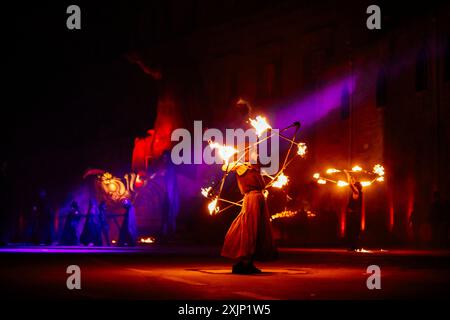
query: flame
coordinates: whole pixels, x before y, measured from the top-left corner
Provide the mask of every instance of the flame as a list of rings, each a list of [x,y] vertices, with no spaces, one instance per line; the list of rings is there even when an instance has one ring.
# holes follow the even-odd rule
[[[320,184],[326,184],[327,183],[326,180],[322,179],[318,179],[317,183]]]
[[[212,187],[207,187],[209,188],[201,188],[201,194],[206,198],[208,197],[210,190],[211,192]]]
[[[255,128],[257,136],[259,137],[267,130],[272,128],[267,122],[265,117],[259,116],[257,116],[256,119],[253,119],[249,118],[251,125]]]
[[[341,171],[339,170],[334,168],[330,168],[329,169],[328,168],[326,172],[327,174],[331,174],[336,173]]]
[[[320,178],[320,174],[319,173],[315,173],[313,176],[314,179],[319,179]]]
[[[363,187],[367,187],[371,185],[373,183],[369,181],[362,181],[360,182],[362,186]]]
[[[305,156],[305,155],[307,151],[307,145],[304,143],[299,143],[298,145],[298,149],[297,154],[301,156],[301,157]]]
[[[218,149],[219,151],[219,156],[227,163],[228,163],[230,158],[235,154],[239,152],[233,147],[224,145],[222,147],[220,144],[210,141],[209,140],[209,144],[212,149]]]
[[[359,165],[355,165],[352,169],[352,171],[357,172],[363,171],[362,170],[362,169]]]
[[[377,178],[376,181],[381,182],[385,181],[384,180],[384,176],[381,176]]]
[[[140,238],[140,243],[153,243],[155,242],[155,238],[151,237],[146,237],[148,238]]]
[[[337,186],[339,187],[343,187],[348,186],[348,183],[344,181],[340,180],[337,182]]]
[[[270,220],[273,220],[281,218],[289,218],[294,216],[297,215],[297,211],[284,211],[277,213],[271,216]]]
[[[116,244],[117,241],[116,240],[112,240],[111,242],[112,244]]]
[[[213,213],[217,213],[220,210],[218,206],[217,208],[217,203],[218,199],[216,198],[212,200],[208,205],[208,209],[210,213],[211,216]]]
[[[272,185],[272,186],[277,188],[281,188],[288,183],[288,177],[283,174],[285,173],[281,173],[277,178],[275,182]]]
[[[374,173],[380,176],[384,176],[385,173],[384,168],[382,165],[378,164],[376,164],[373,168],[373,173]]]

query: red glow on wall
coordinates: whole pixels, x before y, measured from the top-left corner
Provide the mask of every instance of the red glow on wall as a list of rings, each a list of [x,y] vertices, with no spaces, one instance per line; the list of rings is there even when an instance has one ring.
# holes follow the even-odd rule
[[[180,116],[180,110],[169,96],[164,96],[158,101],[157,115],[153,129],[147,131],[148,135],[143,138],[136,138],[133,152],[132,165],[133,171],[144,171],[148,169],[147,166],[150,159],[155,159],[161,156],[163,152],[170,149],[172,145],[171,136],[173,131],[177,128],[182,127]]]
[[[412,193],[410,193],[408,197],[408,201],[407,216],[407,222],[409,226],[409,220],[410,222],[411,215],[414,210],[414,201],[415,203],[414,194]]]
[[[132,167],[133,171],[139,171],[147,169],[147,159],[151,158],[153,153],[152,148],[153,141],[154,137],[154,130],[147,130],[147,136],[143,138],[136,138],[134,144],[132,159]]]
[[[394,225],[394,206],[392,201],[390,198],[389,205],[389,231],[392,232]]]
[[[344,206],[341,208],[340,219],[340,236],[343,237],[345,236],[346,224],[346,206]]]
[[[364,231],[365,229],[366,222],[366,218],[365,201],[365,197],[363,197],[362,200],[361,217],[361,231]]]

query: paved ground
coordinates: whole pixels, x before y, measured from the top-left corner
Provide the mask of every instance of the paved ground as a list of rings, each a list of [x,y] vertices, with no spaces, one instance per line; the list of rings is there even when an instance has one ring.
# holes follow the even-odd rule
[[[277,262],[257,264],[264,272],[258,275],[245,276],[231,275],[230,262],[219,257],[219,248],[186,246],[182,247],[152,245],[144,248],[116,250],[112,249],[77,249],[44,247],[38,248],[8,248],[0,250],[0,279],[3,290],[10,298],[77,299],[94,299],[98,298],[127,299],[274,299],[399,299],[420,298],[433,299],[450,297],[450,252],[445,251],[379,250],[362,253],[349,252],[339,249],[280,249],[280,258]],[[73,264],[81,266],[81,290],[67,290],[66,285],[66,267]],[[381,290],[368,290],[366,284],[366,267],[374,264],[381,267]]]

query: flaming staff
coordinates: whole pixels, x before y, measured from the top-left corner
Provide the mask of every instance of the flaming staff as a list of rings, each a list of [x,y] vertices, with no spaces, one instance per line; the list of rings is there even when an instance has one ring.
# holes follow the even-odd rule
[[[307,145],[303,142],[296,141],[297,134],[300,127],[300,123],[296,122],[280,131],[272,130],[272,126],[268,122],[266,118],[262,116],[258,116],[254,119],[249,119],[250,123],[254,128],[259,139],[266,131],[268,135],[249,146],[245,148],[243,153],[236,161],[230,162],[230,159],[239,152],[233,147],[219,144],[209,141],[210,147],[218,150],[218,153],[224,162],[223,166],[224,172],[217,193],[214,192],[214,187],[201,188],[201,194],[205,197],[211,200],[208,205],[208,209],[211,215],[220,213],[234,206],[242,206],[243,199],[237,202],[232,201],[222,198],[221,195],[225,181],[229,173],[237,166],[247,165],[241,161],[249,149],[254,148],[259,144],[277,134],[281,138],[289,142],[290,146],[283,162],[282,167],[274,177],[264,174],[272,179],[265,186],[263,193],[266,198],[270,187],[282,189],[288,183],[289,179],[284,173],[284,171],[297,155],[303,158],[307,152]],[[295,131],[291,138],[284,135],[283,132],[295,126]],[[227,203],[229,205],[222,209],[218,206],[219,202]],[[291,151],[295,145],[298,151],[291,157]]]

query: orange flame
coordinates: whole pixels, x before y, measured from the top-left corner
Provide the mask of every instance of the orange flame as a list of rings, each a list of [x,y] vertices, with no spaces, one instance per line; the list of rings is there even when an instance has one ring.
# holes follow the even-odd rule
[[[155,238],[151,237],[146,237],[148,238],[140,238],[140,243],[144,243],[148,244],[149,243],[153,243],[155,242]]]
[[[348,183],[344,181],[340,180],[337,182],[337,186],[339,187],[343,187],[348,186]]]
[[[281,173],[277,178],[273,184],[272,185],[273,187],[280,188],[280,189],[285,185],[288,183],[288,177],[283,174],[285,173]]]
[[[208,205],[208,209],[210,213],[211,216],[213,213],[217,213],[220,210],[218,206],[217,208],[217,203],[218,199],[216,198],[212,200]]]
[[[299,143],[298,145],[298,149],[297,154],[301,156],[302,157],[306,155],[307,149],[307,145],[304,143]]]
[[[367,187],[371,185],[373,183],[369,181],[362,181],[360,182],[362,187]]]
[[[234,147],[223,145],[222,147],[220,144],[210,141],[209,140],[209,144],[212,149],[218,149],[219,155],[226,163],[228,163],[230,158],[234,156],[234,154],[238,153],[238,152]]]
[[[373,173],[374,173],[380,176],[384,176],[385,174],[384,167],[382,165],[378,164],[376,164],[373,168]]]
[[[259,116],[257,116],[256,119],[253,119],[249,118],[251,125],[255,128],[257,136],[259,137],[267,130],[272,128],[267,122],[265,117]]]

